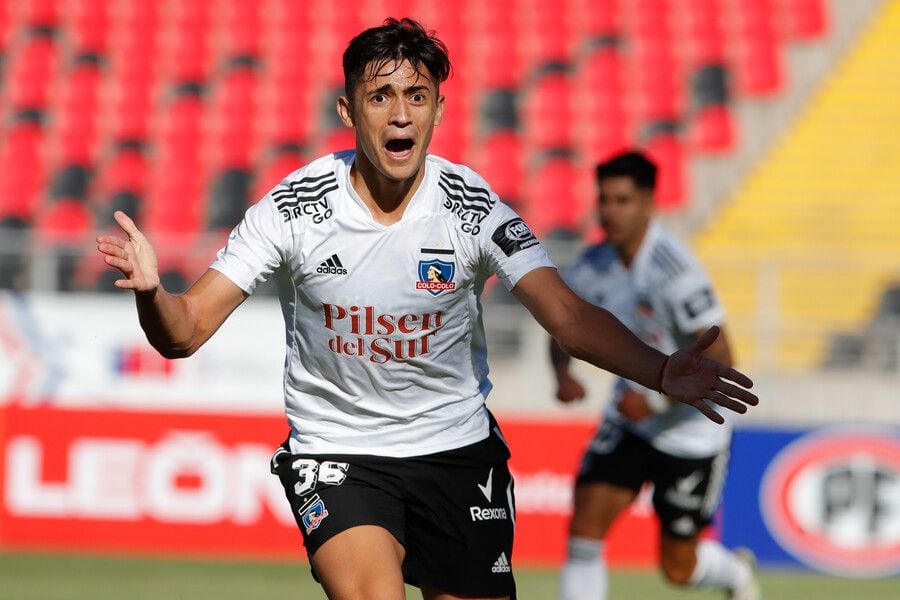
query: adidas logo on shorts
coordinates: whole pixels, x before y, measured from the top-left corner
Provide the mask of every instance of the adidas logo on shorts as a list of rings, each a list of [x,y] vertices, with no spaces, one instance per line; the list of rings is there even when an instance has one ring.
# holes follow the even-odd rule
[[[511,567],[505,554],[505,552],[502,552],[498,559],[495,562],[491,570],[494,573],[511,573]]]
[[[317,273],[324,274],[345,275],[348,273],[347,269],[343,266],[337,254],[334,254],[319,265],[316,270]]]

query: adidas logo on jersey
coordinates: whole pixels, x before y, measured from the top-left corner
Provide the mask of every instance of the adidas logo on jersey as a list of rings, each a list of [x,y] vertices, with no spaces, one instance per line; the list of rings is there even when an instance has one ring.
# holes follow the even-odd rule
[[[316,272],[322,274],[346,275],[348,273],[347,269],[343,266],[337,254],[333,254],[331,257],[324,261],[317,267]]]
[[[505,554],[505,552],[502,552],[498,559],[495,562],[492,568],[492,573],[507,573],[511,572],[511,567]]]

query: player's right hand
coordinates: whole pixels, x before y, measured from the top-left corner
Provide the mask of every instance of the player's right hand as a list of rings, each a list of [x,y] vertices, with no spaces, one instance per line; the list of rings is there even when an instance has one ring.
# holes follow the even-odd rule
[[[115,281],[116,286],[123,289],[130,289],[138,293],[152,293],[158,288],[160,281],[158,271],[158,260],[150,243],[137,227],[132,219],[121,211],[116,211],[113,216],[118,225],[127,234],[128,239],[110,235],[97,236],[97,242],[98,252],[104,255],[104,259],[107,264],[119,270],[126,278]]]
[[[580,382],[566,372],[562,372],[557,375],[558,386],[556,395],[557,399],[564,403],[569,403],[574,401],[583,399],[586,395],[586,391]]]

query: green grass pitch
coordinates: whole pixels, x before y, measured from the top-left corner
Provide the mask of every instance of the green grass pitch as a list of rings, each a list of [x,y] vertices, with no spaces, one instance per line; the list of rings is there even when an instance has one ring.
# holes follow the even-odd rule
[[[310,575],[306,563],[146,558],[0,552],[0,600],[163,600],[212,599],[221,600],[276,599],[317,600],[326,598]],[[776,600],[900,600],[900,578],[873,580],[840,579],[802,572],[764,571],[761,576],[765,598]],[[682,600],[722,598],[720,593],[686,592],[666,587],[655,572],[614,570],[611,577],[611,597],[625,599]],[[517,569],[517,578],[520,600],[552,600],[556,599],[557,575],[554,571]],[[416,590],[409,588],[408,599],[421,598]]]

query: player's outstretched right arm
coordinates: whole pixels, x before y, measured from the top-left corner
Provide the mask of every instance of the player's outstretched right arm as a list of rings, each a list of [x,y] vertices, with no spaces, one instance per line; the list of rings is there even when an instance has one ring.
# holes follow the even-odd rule
[[[98,250],[102,253],[107,264],[119,270],[124,278],[114,282],[117,287],[134,291],[140,323],[151,345],[166,358],[177,358],[189,356],[204,344],[248,295],[218,271],[209,270],[183,295],[169,294],[160,283],[157,259],[151,244],[131,219],[124,212],[116,211],[114,218],[128,238],[109,235],[97,237]]]

